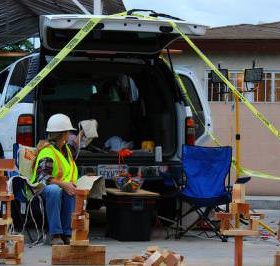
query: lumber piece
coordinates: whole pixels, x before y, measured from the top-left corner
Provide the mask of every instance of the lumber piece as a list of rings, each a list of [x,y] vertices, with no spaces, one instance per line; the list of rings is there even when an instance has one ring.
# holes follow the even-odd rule
[[[60,245],[53,245],[52,248],[52,264],[55,265],[69,265],[67,264],[74,265],[105,265],[105,246],[103,245],[94,245],[82,246]]]
[[[75,213],[81,214],[85,211],[86,207],[86,200],[89,193],[89,190],[77,189],[75,193]]]
[[[246,229],[234,229],[230,230],[225,230],[223,231],[223,235],[230,236],[257,236],[259,235],[259,231],[255,231]]]
[[[109,265],[123,265],[128,261],[130,260],[128,259],[112,259],[109,261]]]
[[[258,230],[259,222],[259,220],[255,219],[251,219],[249,220],[250,228],[251,230],[256,231]]]
[[[234,217],[235,216],[231,213],[220,212],[216,213],[215,214],[216,219],[217,219],[221,221],[220,226],[220,231],[228,230],[231,229],[231,221]]]
[[[0,159],[0,170],[3,171],[12,171],[16,169],[15,166],[15,160],[13,159]]]
[[[274,257],[274,266],[280,266],[280,251],[277,251],[277,252]]]
[[[245,203],[245,185],[243,184],[235,184],[233,185],[232,198],[233,202],[238,203]]]
[[[260,219],[261,220],[265,218],[265,217],[264,213],[256,213],[250,212],[249,214],[249,218]]]
[[[234,266],[242,266],[243,256],[243,236],[235,236],[235,253]]]
[[[89,240],[87,239],[85,240],[70,240],[70,245],[73,246],[88,246],[89,244]]]

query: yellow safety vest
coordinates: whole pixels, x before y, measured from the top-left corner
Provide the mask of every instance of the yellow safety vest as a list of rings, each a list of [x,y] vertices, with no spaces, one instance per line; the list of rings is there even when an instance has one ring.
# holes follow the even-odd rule
[[[38,166],[40,160],[47,157],[47,158],[51,158],[53,161],[53,167],[52,176],[56,179],[60,180],[64,182],[73,182],[74,184],[77,182],[78,172],[76,164],[72,156],[70,149],[66,143],[66,147],[68,160],[63,156],[63,154],[51,145],[48,146],[42,149],[39,153],[37,157],[36,162],[31,180],[31,183],[35,183],[37,178],[36,174]]]

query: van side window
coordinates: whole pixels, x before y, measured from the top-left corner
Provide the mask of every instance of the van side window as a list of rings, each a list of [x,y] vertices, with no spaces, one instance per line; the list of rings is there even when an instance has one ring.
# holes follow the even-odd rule
[[[14,69],[10,80],[8,86],[7,91],[5,97],[5,103],[9,102],[24,86],[25,85],[26,77],[28,72],[29,58],[25,58],[17,63]]]
[[[205,120],[203,108],[198,94],[194,85],[192,81],[187,76],[180,74],[179,75],[185,86],[188,92],[188,94],[192,102],[192,105],[190,105],[192,110],[194,119],[197,126],[195,130],[196,139],[201,136],[204,132],[204,128]],[[192,109],[194,108],[195,110]]]
[[[4,87],[9,73],[9,69],[7,69],[3,71],[0,73],[0,97],[3,92]]]

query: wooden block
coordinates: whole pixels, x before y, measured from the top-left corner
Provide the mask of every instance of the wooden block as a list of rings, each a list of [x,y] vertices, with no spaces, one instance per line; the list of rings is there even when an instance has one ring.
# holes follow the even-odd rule
[[[169,252],[167,256],[162,255],[164,256],[164,263],[168,266],[176,266],[180,263],[180,259],[179,261],[178,259],[174,254],[170,253]]]
[[[151,246],[147,247],[146,251],[149,252],[153,253],[153,252],[157,251],[161,251],[160,250],[159,246]]]
[[[8,226],[6,225],[0,225],[0,237],[4,235],[7,235],[8,231]]]
[[[13,222],[11,218],[7,218],[7,219],[0,218],[0,226],[3,225],[8,225],[13,223],[11,222]]]
[[[249,214],[249,218],[254,217],[254,219],[261,219],[261,220],[265,218],[265,215],[262,213],[256,213],[250,212]]]
[[[132,259],[133,262],[143,262],[146,260],[141,256],[134,256]]]
[[[105,265],[105,251],[106,247],[101,245],[78,246],[60,245],[53,245],[52,248],[52,264],[55,265],[65,265],[69,264],[76,265]]]
[[[248,230],[244,229],[233,229],[231,230],[225,230],[221,233],[223,233],[223,235],[232,236],[257,236],[259,235],[259,231]]]
[[[128,261],[130,260],[128,259],[112,259],[109,261],[109,265],[123,265]]]
[[[70,240],[70,245],[73,246],[88,246],[89,244],[89,240],[88,239],[86,240]]]
[[[259,222],[259,220],[254,219],[250,219],[250,229],[256,231],[258,230]]]
[[[77,189],[75,193],[75,213],[81,213],[85,211],[86,200],[89,193],[89,190],[81,190]]]
[[[3,193],[1,194],[0,195],[0,201],[3,202],[8,202],[14,200],[14,195],[12,194],[4,193],[6,194]]]
[[[72,216],[72,221],[71,226],[73,230],[82,230],[89,231],[89,214],[85,212],[83,215],[79,215],[76,213],[75,212]]]
[[[280,251],[277,251],[276,255],[274,257],[274,266],[280,266]]]
[[[144,262],[144,266],[152,266],[159,258],[160,260],[161,254],[159,251],[154,251],[156,252],[152,252],[154,253]]]
[[[224,230],[228,230],[232,227],[231,225],[231,221],[234,217],[235,216],[231,213],[218,212],[220,213],[215,213],[216,218],[219,220],[221,220],[220,226],[220,230],[222,231]]]
[[[13,159],[0,159],[0,170],[3,171],[12,171],[16,169],[15,164],[15,160]]]
[[[7,177],[3,175],[0,175],[0,192],[1,196],[3,193],[4,195],[8,192],[7,185]]]
[[[233,187],[232,197],[232,201],[236,203],[245,203],[245,185],[243,184],[234,184]]]
[[[250,206],[249,204],[243,203],[235,203],[235,202],[230,204],[230,213],[235,215],[236,214],[241,215],[241,214],[247,217],[249,216]]]
[[[19,234],[17,235],[12,235],[8,234],[6,235],[0,236],[0,242],[5,241],[11,241],[9,240],[16,241],[20,241],[24,242],[24,235]]]
[[[125,266],[144,266],[144,263],[142,262],[138,262],[130,261],[130,260],[124,263]]]
[[[238,213],[241,214],[242,214],[248,218],[249,213],[250,209],[250,205],[245,203],[237,203],[238,207]]]
[[[161,256],[151,265],[154,266],[159,266],[162,264],[160,263],[165,263],[164,259],[165,260],[166,259],[162,256]]]
[[[21,259],[19,258],[17,259],[5,259],[5,264],[8,265],[16,265],[21,264]]]
[[[24,242],[22,241],[19,241],[15,242],[15,248],[14,248],[16,256],[17,255],[22,254],[24,250]]]

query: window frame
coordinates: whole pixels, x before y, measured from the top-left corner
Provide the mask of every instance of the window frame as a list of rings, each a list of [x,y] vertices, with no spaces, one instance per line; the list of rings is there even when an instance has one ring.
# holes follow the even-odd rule
[[[278,87],[279,91],[279,100],[276,100],[276,81],[279,81],[279,86],[280,84],[280,77],[275,77],[276,74],[280,74],[280,68],[279,70],[273,69],[275,70],[269,69],[264,69],[264,77],[262,82],[264,82],[264,100],[259,100],[259,95],[258,93],[254,93],[252,98],[251,100],[249,99],[250,102],[257,103],[267,103],[280,102],[280,86]],[[209,89],[209,79],[210,81],[209,75],[211,71],[210,69],[206,69],[204,73],[204,86],[207,96],[207,98],[209,102],[225,102],[223,101],[231,102],[233,101],[233,97],[229,100],[230,96],[225,98],[220,96],[218,100],[213,100],[213,89]],[[236,75],[242,73],[244,74],[244,69],[229,69],[229,79],[232,80],[232,74]],[[267,83],[270,82],[270,96],[268,101],[267,94],[268,92]],[[236,87],[237,83],[237,77],[232,84]],[[267,77],[267,74],[271,74],[271,78]],[[246,86],[242,79],[242,84],[244,84],[244,88]],[[211,91],[211,96],[209,96],[209,91]],[[257,97],[257,100],[254,98]]]

